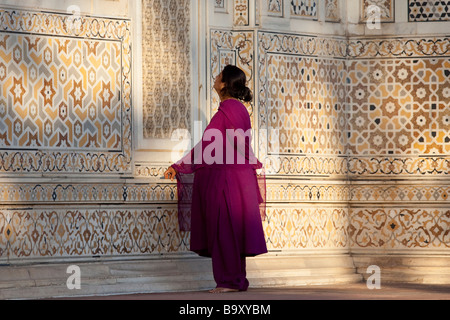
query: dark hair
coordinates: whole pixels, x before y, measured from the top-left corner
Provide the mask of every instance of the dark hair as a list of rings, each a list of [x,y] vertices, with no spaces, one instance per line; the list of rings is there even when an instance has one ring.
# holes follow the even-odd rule
[[[225,83],[225,87],[222,90],[222,95],[227,96],[241,100],[245,102],[249,102],[253,100],[253,95],[250,89],[246,86],[246,82],[247,82],[245,73],[239,68],[235,66],[231,65],[227,65],[222,72],[222,82]]]

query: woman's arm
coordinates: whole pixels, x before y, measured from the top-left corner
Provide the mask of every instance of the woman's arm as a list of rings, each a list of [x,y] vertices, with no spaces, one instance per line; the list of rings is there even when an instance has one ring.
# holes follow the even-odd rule
[[[171,165],[164,174],[166,179],[171,179],[173,180],[178,173],[183,174],[191,174],[195,172],[198,168],[204,165],[203,160],[203,152],[208,142],[204,143],[202,136],[202,140],[187,154],[183,158],[177,162]],[[221,129],[223,126],[223,115],[219,112],[214,115],[209,124],[205,130],[205,132],[210,129]]]

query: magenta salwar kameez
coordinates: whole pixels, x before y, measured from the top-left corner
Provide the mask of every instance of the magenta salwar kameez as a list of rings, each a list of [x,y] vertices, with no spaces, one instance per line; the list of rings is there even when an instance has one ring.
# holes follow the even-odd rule
[[[268,253],[262,223],[265,213],[264,199],[265,195],[265,181],[263,175],[257,175],[256,170],[262,168],[262,164],[256,159],[250,146],[250,136],[241,135],[251,129],[250,117],[244,105],[237,100],[231,99],[222,102],[217,112],[206,129],[202,141],[186,156],[173,166],[177,173],[180,229],[191,231],[190,250],[202,256],[211,257],[214,277],[218,287],[246,291],[249,285],[246,275],[246,258]],[[208,135],[208,131],[221,134],[223,139],[216,140]],[[231,139],[228,130],[242,133]],[[211,150],[211,143],[215,143],[216,149],[212,154]],[[208,160],[208,155],[214,155],[215,162]]]

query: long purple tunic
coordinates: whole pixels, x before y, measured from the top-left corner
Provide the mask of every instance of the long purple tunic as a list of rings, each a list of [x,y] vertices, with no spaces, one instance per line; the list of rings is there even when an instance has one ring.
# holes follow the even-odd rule
[[[262,223],[265,215],[265,181],[264,176],[258,176],[256,170],[262,168],[262,164],[255,157],[251,147],[251,135],[247,134],[251,131],[251,121],[247,110],[242,103],[231,98],[221,103],[219,109],[206,129],[201,142],[188,154],[173,166],[177,172],[180,229],[191,231],[191,250],[202,256],[210,257],[215,255],[214,249],[219,241],[223,252],[229,248],[239,252],[242,257],[264,254],[267,250]]]

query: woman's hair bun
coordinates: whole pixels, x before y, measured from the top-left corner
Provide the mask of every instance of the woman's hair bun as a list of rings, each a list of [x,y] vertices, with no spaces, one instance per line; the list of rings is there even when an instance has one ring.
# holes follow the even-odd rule
[[[253,99],[253,95],[251,89],[247,87],[245,87],[243,92],[241,100],[247,102],[251,102]]]
[[[246,84],[247,82],[245,73],[241,69],[237,67],[232,65],[227,65],[222,72],[222,82],[225,83],[225,87],[222,90],[222,95],[227,96],[241,100],[245,102],[250,102],[253,100],[253,96],[252,91],[248,88]]]

